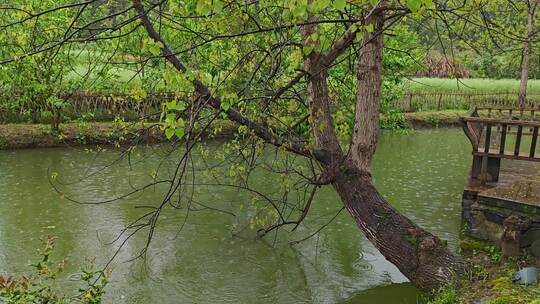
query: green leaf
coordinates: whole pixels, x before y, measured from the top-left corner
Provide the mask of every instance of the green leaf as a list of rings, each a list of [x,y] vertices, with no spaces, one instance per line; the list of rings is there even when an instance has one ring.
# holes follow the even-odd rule
[[[156,43],[152,43],[149,47],[149,52],[154,56],[159,56],[161,53],[161,48],[160,44]]]
[[[184,137],[185,133],[185,129],[183,128],[176,128],[175,133],[175,134],[178,139],[182,139]]]
[[[307,15],[307,5],[304,5],[298,4],[292,9],[292,13],[295,18],[300,19],[304,19]]]
[[[322,11],[330,5],[330,0],[316,0],[318,1],[313,1],[308,7],[308,11],[312,13],[318,13]]]
[[[406,0],[405,2],[405,6],[410,9],[413,13],[417,12],[420,8],[422,4],[422,0]]]
[[[197,2],[196,11],[197,13],[203,15],[207,15],[211,13],[212,11],[212,7],[211,3],[208,3],[211,1],[205,0],[200,0]]]
[[[171,128],[167,128],[165,131],[165,134],[167,139],[171,139],[174,134],[175,134],[175,130]]]
[[[175,109],[176,107],[176,100],[173,100],[169,102],[166,102],[166,107],[168,110]]]
[[[365,28],[368,33],[372,33],[374,30],[374,25],[370,23],[370,24],[365,25]]]
[[[335,0],[333,4],[334,8],[335,8],[340,11],[344,11],[346,4],[346,0]]]
[[[307,56],[315,49],[311,46],[306,46],[303,48],[303,52],[305,56]]]
[[[172,113],[168,113],[165,120],[167,124],[171,124],[175,121],[176,117],[176,114]]]
[[[224,111],[228,111],[229,110],[231,105],[229,105],[231,104],[227,102],[223,102],[221,103],[221,107]]]
[[[182,126],[182,128],[185,124],[185,122],[183,118],[181,116],[179,119],[178,117],[177,124],[178,126]]]
[[[179,101],[176,106],[175,109],[178,111],[182,111],[186,109],[186,103],[183,101]]]
[[[224,6],[223,2],[220,0],[213,0],[213,11],[217,12],[221,12]]]
[[[364,32],[360,31],[358,31],[357,33],[356,31],[355,40],[357,42],[359,42],[363,40]]]
[[[325,36],[324,35],[319,38],[320,42],[319,47],[321,52],[322,52],[327,49],[331,46],[332,41]]]

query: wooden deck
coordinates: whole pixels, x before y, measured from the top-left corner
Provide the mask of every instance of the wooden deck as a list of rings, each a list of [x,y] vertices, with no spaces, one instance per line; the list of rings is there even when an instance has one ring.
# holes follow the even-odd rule
[[[520,248],[531,246],[534,241],[540,247],[540,234],[532,239],[540,230],[540,142],[539,138],[540,121],[539,117],[540,105],[528,108],[477,107],[473,109],[468,116],[461,118],[463,129],[472,146],[472,163],[470,175],[464,190],[462,201],[462,216],[465,234],[476,238],[493,241],[501,245],[503,254],[510,256],[520,254]]]
[[[502,201],[506,201],[517,204],[525,204],[531,206],[540,207],[540,163],[528,161],[508,159],[503,159],[501,165],[498,181],[488,182],[483,182],[479,179],[469,178],[464,190],[470,193],[474,193],[484,201],[493,201],[488,198]]]
[[[463,129],[471,143],[473,159],[470,176],[464,188],[463,206],[468,217],[471,210],[486,208],[491,210],[483,212],[493,221],[501,225],[505,218],[513,214],[518,214],[526,218],[530,216],[540,216],[540,157],[539,136],[540,122],[539,117],[540,107],[536,107],[517,109],[498,107],[479,107],[472,110],[468,116],[461,118]]]

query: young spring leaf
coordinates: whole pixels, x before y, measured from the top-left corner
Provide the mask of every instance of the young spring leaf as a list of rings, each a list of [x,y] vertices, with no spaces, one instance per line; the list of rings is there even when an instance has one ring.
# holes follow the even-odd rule
[[[175,134],[178,139],[182,139],[184,137],[185,133],[185,129],[183,128],[176,128],[175,130]]]
[[[165,134],[167,139],[171,139],[175,133],[175,130],[169,127],[170,128],[165,129]]]
[[[372,24],[367,24],[365,27],[365,28],[368,33],[372,33],[374,30],[374,25]]]
[[[230,104],[229,102],[223,102],[221,103],[221,107],[224,111],[228,111],[229,110],[231,105]]]
[[[410,9],[413,13],[417,12],[419,10],[421,6],[423,1],[421,0],[406,0],[405,2],[405,6]]]
[[[346,0],[335,0],[333,4],[334,8],[335,8],[340,11],[344,11],[346,4]]]

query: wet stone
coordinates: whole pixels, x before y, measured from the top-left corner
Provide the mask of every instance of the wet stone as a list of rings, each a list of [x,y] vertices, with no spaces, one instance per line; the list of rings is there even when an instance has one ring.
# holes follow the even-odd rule
[[[532,245],[535,241],[540,239],[540,228],[534,228],[528,230],[522,235],[521,242],[521,247],[528,247]]]
[[[535,241],[534,241],[529,249],[531,254],[537,258],[540,258],[540,239]]]

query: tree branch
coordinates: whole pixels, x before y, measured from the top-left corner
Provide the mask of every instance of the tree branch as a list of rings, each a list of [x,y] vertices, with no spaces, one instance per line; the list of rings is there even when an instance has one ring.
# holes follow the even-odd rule
[[[379,12],[386,8],[380,6],[381,0],[379,0],[375,6],[370,11],[362,20],[358,21],[350,26],[348,28],[338,40],[333,44],[328,52],[322,56],[321,60],[322,60],[324,66],[328,66],[352,44],[354,40],[357,33],[363,30],[362,27],[367,19],[374,14]]]
[[[238,111],[231,107],[224,112],[230,120],[245,126],[266,142],[278,147],[282,147],[289,151],[309,158],[314,158],[313,154],[304,142],[296,141],[286,141],[276,136],[266,127],[258,123],[251,120]],[[187,68],[174,53],[158,32],[154,29],[148,17],[148,12],[145,10],[141,0],[133,0],[133,6],[137,13],[142,24],[150,38],[157,42],[161,43],[162,56],[167,60],[180,72],[186,72]],[[220,99],[212,95],[208,87],[199,80],[196,79],[192,82],[195,88],[195,92],[199,100],[204,100],[206,104],[219,111],[223,111]]]

